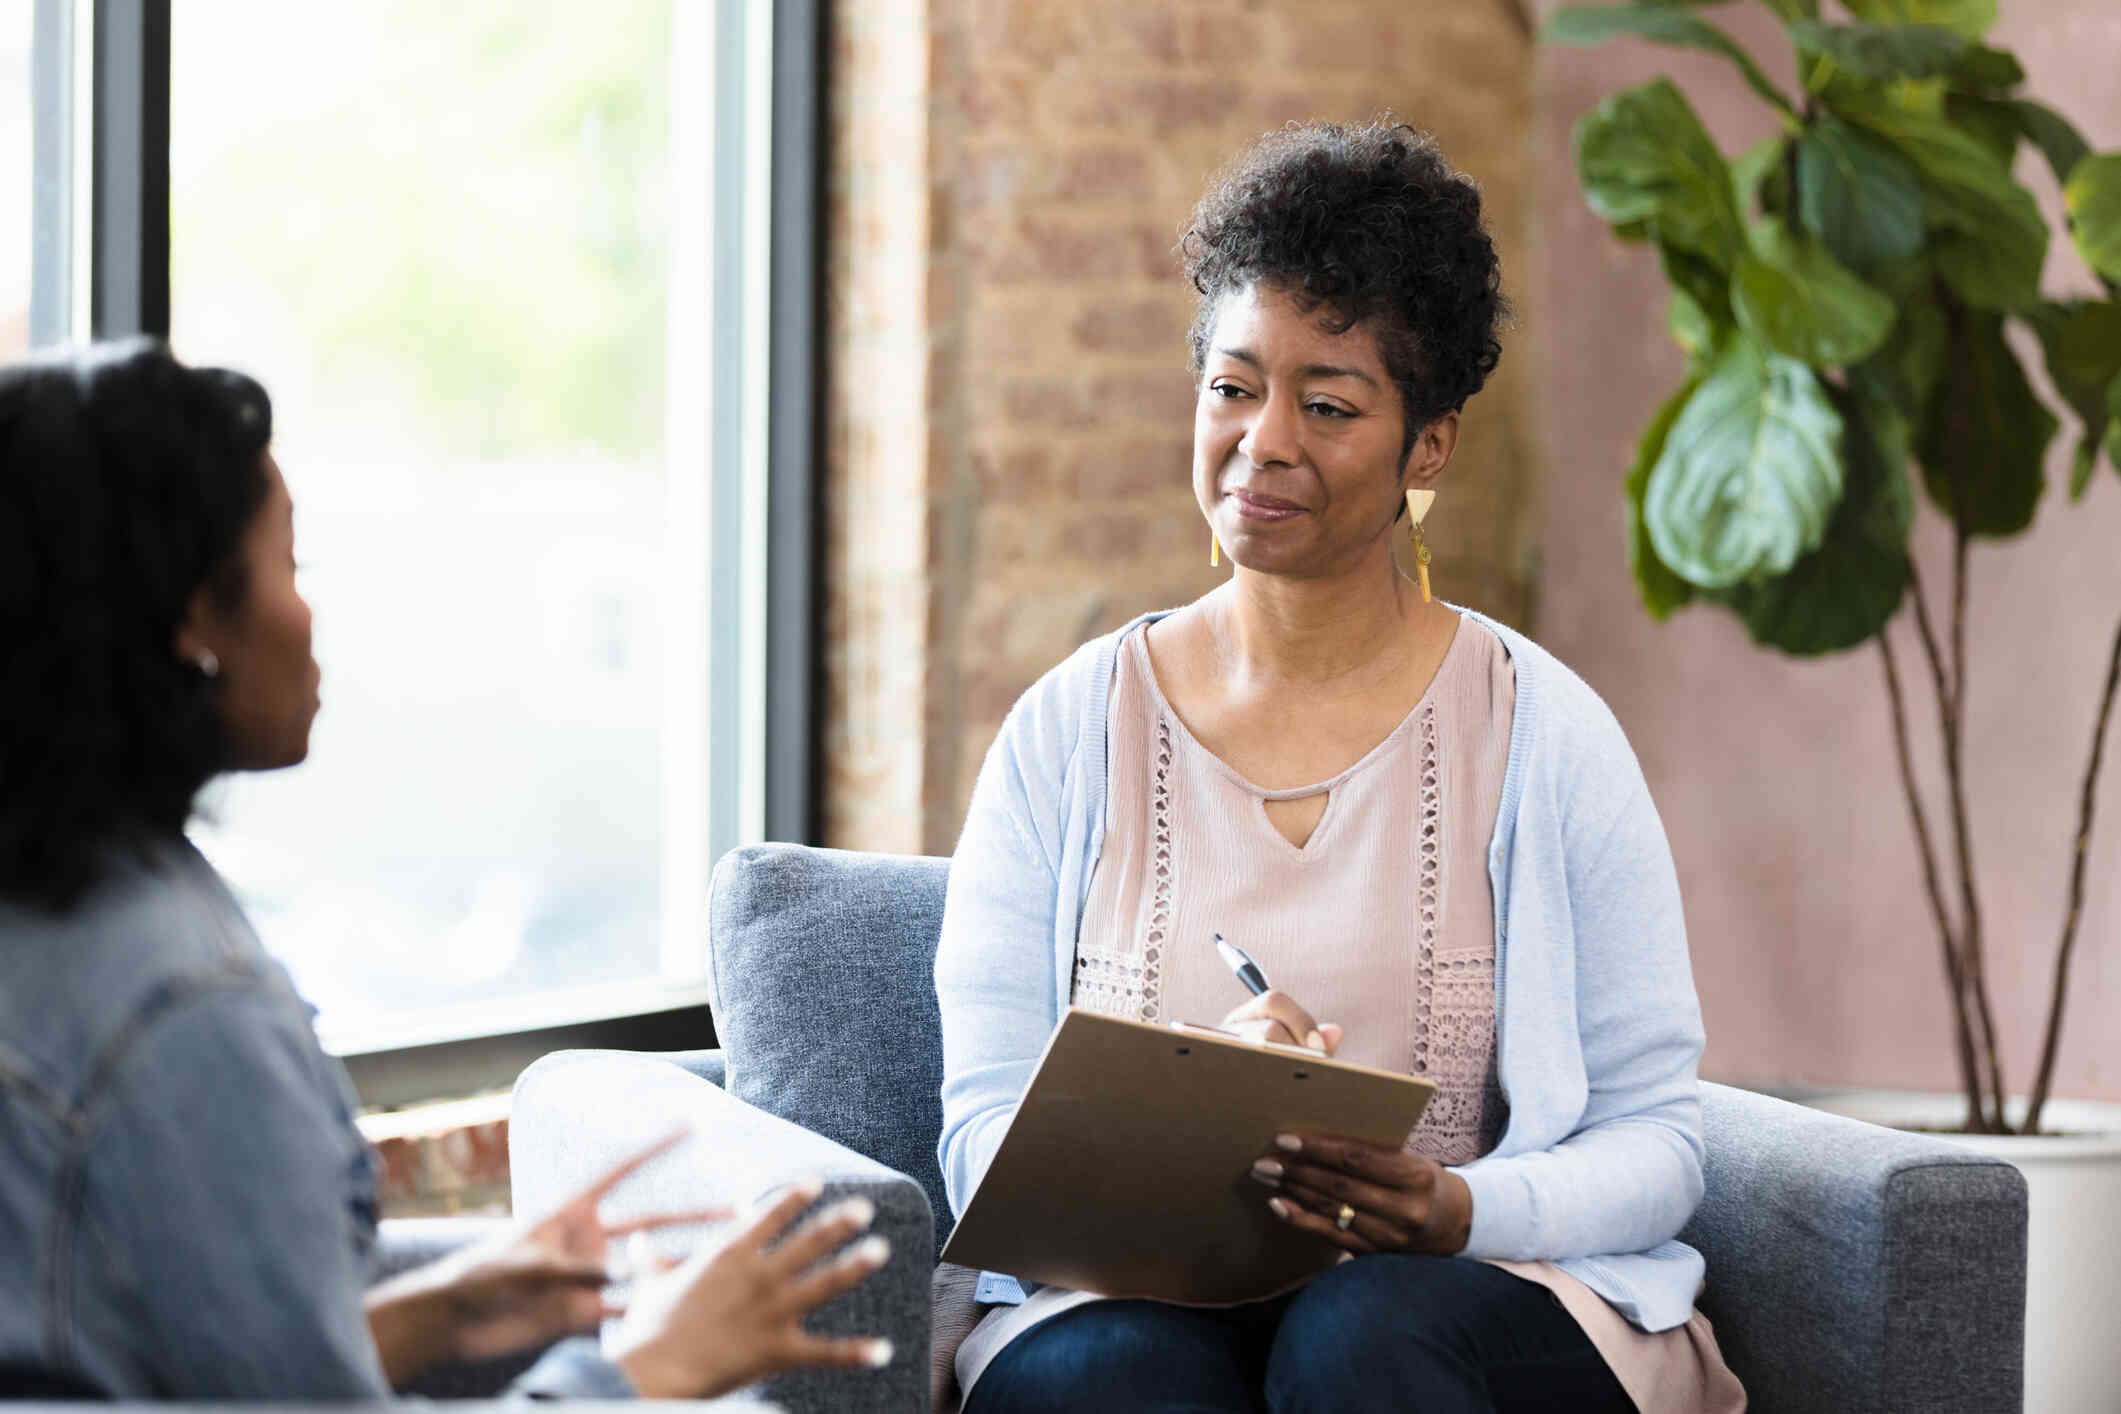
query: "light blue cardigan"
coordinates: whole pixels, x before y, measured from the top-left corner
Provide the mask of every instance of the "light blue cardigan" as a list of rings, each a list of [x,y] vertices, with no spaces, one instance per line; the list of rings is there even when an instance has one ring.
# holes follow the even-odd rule
[[[1613,714],[1587,685],[1543,649],[1492,620],[1467,612],[1465,624],[1496,632],[1514,662],[1516,693],[1511,746],[1489,861],[1495,903],[1499,1074],[1510,1117],[1496,1150],[1459,1170],[1474,1198],[1468,1257],[1556,1261],[1645,1331],[1666,1330],[1687,1320],[1705,1272],[1701,1255],[1675,1239],[1704,1192],[1697,1066],[1704,1040],[1670,849],[1637,762]],[[992,1158],[1070,994],[1079,922],[1106,830],[1108,696],[1120,640],[1157,614],[1086,644],[1018,700],[984,762],[951,870],[936,967],[944,1048],[940,1161],[953,1209],[961,1211]]]

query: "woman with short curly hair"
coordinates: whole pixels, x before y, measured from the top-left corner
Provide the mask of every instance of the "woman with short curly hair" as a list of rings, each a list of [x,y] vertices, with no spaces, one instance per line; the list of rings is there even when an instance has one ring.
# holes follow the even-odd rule
[[[1703,1043],[1672,859],[1638,766],[1614,718],[1585,684],[1517,632],[1431,598],[1420,523],[1457,449],[1461,409],[1496,367],[1506,304],[1478,193],[1424,135],[1386,119],[1364,126],[1313,125],[1268,135],[1224,173],[1197,208],[1181,248],[1200,302],[1190,344],[1197,381],[1192,486],[1230,580],[1181,610],[1149,615],[1086,645],[1024,694],[988,753],[953,864],[936,971],[945,1046],[943,1173],[960,1210],[993,1157],[1048,1037],[1069,1004],[1146,1021],[1199,1021],[1433,1081],[1433,1099],[1405,1147],[1376,1147],[1321,1134],[1278,1135],[1247,1175],[1272,1218],[1349,1254],[1295,1292],[1215,1311],[1046,1288],[988,1311],[956,1356],[969,1414],[1048,1410],[1702,1411],[1744,1404],[1694,1303],[1703,1261],[1676,1238],[1703,1192],[1697,1062]],[[1234,1010],[1216,934],[1241,944],[1277,986]],[[1396,568],[1398,521],[1411,520],[1415,579]]]

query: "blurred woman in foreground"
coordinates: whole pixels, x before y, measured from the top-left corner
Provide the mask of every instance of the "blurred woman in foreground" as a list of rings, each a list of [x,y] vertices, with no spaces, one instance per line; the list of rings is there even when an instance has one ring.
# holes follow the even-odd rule
[[[548,1218],[367,1291],[376,1228],[375,1174],[343,1070],[318,1048],[306,1007],[260,945],[227,887],[182,834],[200,787],[222,770],[274,770],[303,761],[319,699],[309,611],[296,587],[291,496],[270,453],[271,407],[260,386],[235,372],[189,368],[144,341],[0,371],[0,1384],[9,1392],[193,1399],[349,1400],[381,1397],[432,1365],[553,1346],[518,1385],[529,1392],[609,1397],[710,1395],[792,1367],[886,1363],[888,1342],[815,1338],[800,1327],[808,1312],[864,1280],[888,1255],[880,1236],[841,1249],[873,1215],[859,1199],[797,1226],[817,1187],[788,1193],[730,1241],[636,1280],[625,1312],[607,1302],[609,1243],[631,1232],[726,1217],[698,1211],[609,1226],[596,1215],[601,1197],[666,1143],[626,1163]],[[560,1341],[620,1315],[609,1361],[588,1341]]]

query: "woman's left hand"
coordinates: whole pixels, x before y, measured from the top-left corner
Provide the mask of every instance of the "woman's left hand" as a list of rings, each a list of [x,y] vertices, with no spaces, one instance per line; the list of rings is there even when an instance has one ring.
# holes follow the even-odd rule
[[[1437,1255],[1453,1255],[1466,1247],[1472,1220],[1472,1194],[1462,1178],[1435,1162],[1404,1150],[1333,1136],[1306,1134],[1278,1136],[1275,1150],[1254,1164],[1252,1177],[1276,1190],[1268,1205],[1282,1221],[1357,1254],[1400,1251]]]

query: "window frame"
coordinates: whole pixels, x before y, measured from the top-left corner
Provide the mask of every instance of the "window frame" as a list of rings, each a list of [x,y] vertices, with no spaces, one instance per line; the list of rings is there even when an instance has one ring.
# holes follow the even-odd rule
[[[816,758],[819,350],[825,17],[818,0],[680,0],[679,38],[713,43],[711,98],[691,120],[720,153],[736,147],[748,160],[716,163],[701,242],[673,248],[671,323],[673,358],[689,347],[705,380],[703,426],[672,427],[671,466],[712,468],[701,489],[710,562],[738,568],[711,572],[700,650],[710,683],[737,682],[706,694],[702,762],[720,788],[700,791],[700,826],[689,838],[709,861],[751,839],[814,843],[819,819]],[[169,335],[171,0],[35,0],[32,345],[64,342],[83,328],[92,339]],[[715,1045],[703,965],[692,983],[672,982],[667,965],[663,981],[609,989],[580,1018],[552,1017],[548,998],[499,999],[490,1025],[470,1024],[444,1039],[420,1034],[337,1047],[366,1105],[389,1107],[503,1087],[535,1056],[560,1047],[683,1049]],[[665,948],[705,949],[704,899],[677,901],[694,935],[666,937]],[[88,155],[85,211],[77,154]],[[679,460],[686,435],[694,459]]]

